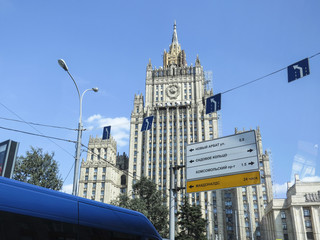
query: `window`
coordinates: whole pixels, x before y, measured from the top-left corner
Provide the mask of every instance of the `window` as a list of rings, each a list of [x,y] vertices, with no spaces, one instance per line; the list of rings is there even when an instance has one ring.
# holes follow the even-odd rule
[[[282,228],[283,230],[287,230],[287,223],[286,222],[282,222]]]
[[[86,168],[86,174],[90,173],[89,172],[89,168]]]
[[[311,220],[306,220],[305,223],[306,228],[312,228]]]
[[[286,215],[284,211],[281,211],[280,215],[281,213],[281,218],[284,219],[286,218]]]
[[[106,173],[106,167],[103,167],[103,173]]]
[[[226,209],[225,212],[226,210],[226,214],[232,214],[232,209]]]
[[[304,213],[305,218],[306,217],[310,216],[310,209],[306,208],[303,209]]]
[[[313,233],[311,232],[307,232],[306,235],[307,235],[307,239],[314,239]]]

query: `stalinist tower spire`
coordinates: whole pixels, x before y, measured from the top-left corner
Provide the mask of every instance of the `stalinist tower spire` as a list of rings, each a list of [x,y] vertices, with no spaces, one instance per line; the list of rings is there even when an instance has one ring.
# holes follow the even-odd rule
[[[187,65],[186,58],[186,56],[184,50],[181,50],[181,47],[178,41],[178,39],[176,27],[176,20],[174,23],[174,26],[172,38],[172,42],[169,48],[169,52],[164,51],[163,60],[163,67],[166,68],[167,68],[173,65],[180,67],[185,66]]]
[[[172,45],[174,43],[178,45],[179,45],[178,40],[176,28],[176,20],[174,23],[174,30],[172,38]]]

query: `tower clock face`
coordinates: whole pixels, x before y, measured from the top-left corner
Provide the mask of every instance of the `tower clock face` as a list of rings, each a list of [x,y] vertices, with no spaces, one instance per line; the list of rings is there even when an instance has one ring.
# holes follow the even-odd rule
[[[167,96],[171,99],[176,99],[179,95],[179,90],[180,90],[178,85],[174,84],[171,85],[170,85],[166,88],[166,92]]]

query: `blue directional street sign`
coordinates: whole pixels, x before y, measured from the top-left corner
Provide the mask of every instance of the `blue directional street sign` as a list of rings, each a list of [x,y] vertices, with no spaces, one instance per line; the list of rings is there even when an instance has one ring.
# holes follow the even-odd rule
[[[151,129],[152,124],[154,116],[152,116],[144,118],[142,126],[141,131],[145,131]]]
[[[288,82],[290,82],[298,79],[308,75],[310,74],[309,63],[308,58],[302,60],[287,67],[288,77]]]
[[[206,114],[208,114],[210,113],[219,111],[221,108],[221,93],[220,93],[218,94],[217,94],[206,99]]]
[[[103,137],[102,138],[103,140],[108,139],[110,138],[111,126],[106,126],[105,128],[104,126],[103,133]]]

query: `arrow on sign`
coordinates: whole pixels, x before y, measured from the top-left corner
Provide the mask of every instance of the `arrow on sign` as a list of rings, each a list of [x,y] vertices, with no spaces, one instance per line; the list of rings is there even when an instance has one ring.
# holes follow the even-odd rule
[[[254,149],[251,149],[247,150],[247,152],[252,152],[253,150]]]
[[[195,150],[193,149],[188,150],[191,152],[192,152]]]
[[[191,185],[188,187],[192,189],[192,188],[195,186]]]
[[[251,161],[252,162],[247,163],[250,165],[253,165],[255,163]]]
[[[193,163],[194,161],[195,160],[191,160],[190,163]]]
[[[299,70],[300,72],[300,77],[303,77],[303,68],[301,67],[298,66],[300,65],[295,65],[293,66],[294,70]]]

